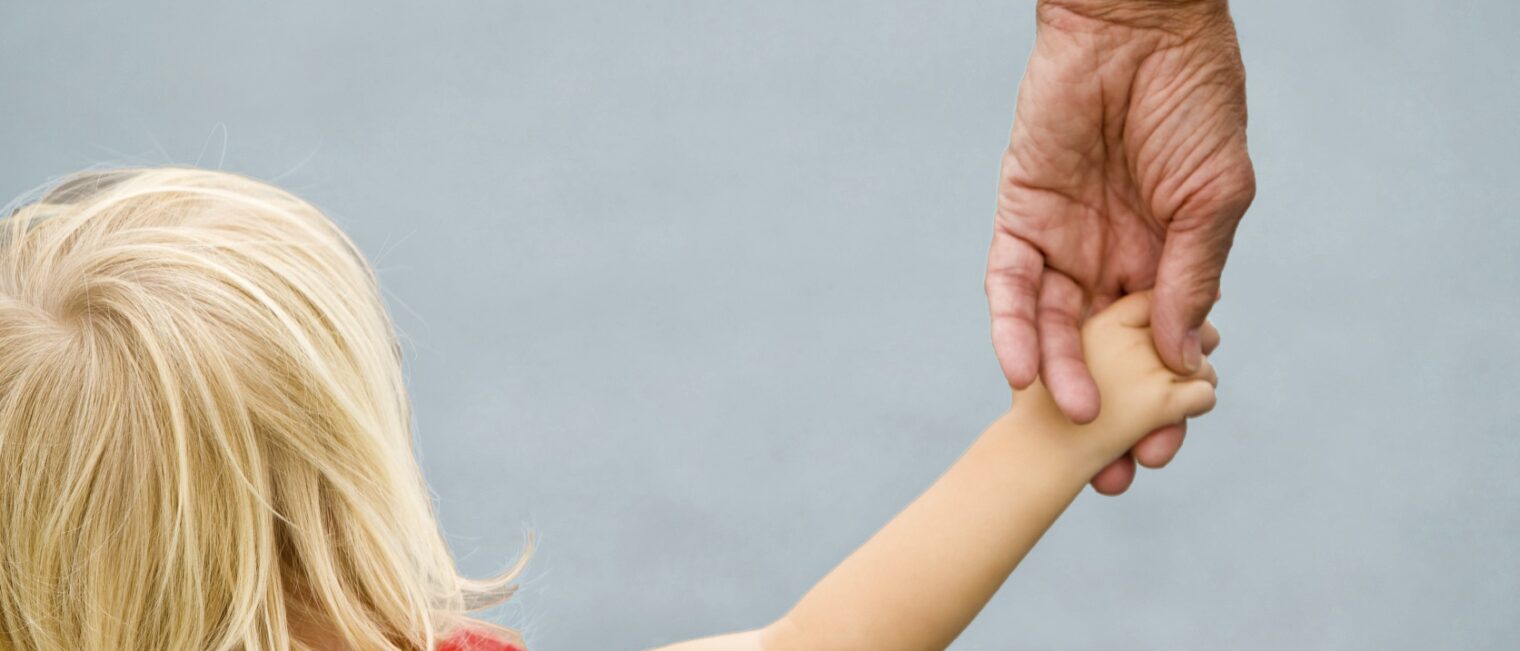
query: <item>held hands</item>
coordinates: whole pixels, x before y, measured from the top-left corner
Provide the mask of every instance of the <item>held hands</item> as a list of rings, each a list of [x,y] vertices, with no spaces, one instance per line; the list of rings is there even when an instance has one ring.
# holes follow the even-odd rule
[[[1167,368],[1190,373],[1211,349],[1204,337],[1206,317],[1218,295],[1220,279],[1236,228],[1255,193],[1254,173],[1247,151],[1244,71],[1226,1],[1039,0],[1037,39],[1019,89],[1014,128],[1002,164],[995,223],[986,278],[994,347],[1010,385],[1022,390],[1039,376],[1062,411],[1075,422],[1089,422],[1108,410],[1109,397],[1083,363],[1085,338],[1078,334],[1084,319],[1124,294],[1154,288],[1152,339]],[[1170,423],[1151,434],[1093,478],[1092,485],[1106,495],[1122,492],[1133,478],[1135,461],[1156,468],[1169,461],[1183,442],[1183,423]]]
[[[1217,376],[1207,357],[1200,360],[1197,372],[1175,373],[1162,361],[1152,341],[1151,322],[1152,294],[1145,292],[1123,297],[1085,323],[1081,334],[1086,361],[1105,407],[1096,419],[1081,425],[1066,417],[1042,382],[1037,379],[1027,390],[1016,393],[1013,411],[1016,415],[1037,420],[1039,429],[1053,432],[1058,443],[1073,451],[1094,470],[1115,460],[1150,431],[1203,414],[1214,408]],[[1204,323],[1201,335],[1207,349],[1212,349],[1220,337],[1211,324]]]

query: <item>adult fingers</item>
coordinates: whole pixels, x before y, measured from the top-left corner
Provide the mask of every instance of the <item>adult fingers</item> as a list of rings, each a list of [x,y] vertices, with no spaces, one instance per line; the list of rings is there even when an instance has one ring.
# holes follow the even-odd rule
[[[1091,314],[1097,314],[1102,312],[1110,305],[1121,298],[1121,296],[1103,293],[1099,293],[1091,296]]]
[[[1204,356],[1212,355],[1217,348],[1221,341],[1221,336],[1217,328],[1210,321],[1206,321],[1202,327],[1200,335],[1202,350]]]
[[[1113,496],[1121,494],[1127,490],[1132,483],[1136,473],[1135,461],[1128,453],[1101,469],[1092,479],[1090,483],[1094,490],[1103,495]]]
[[[1186,420],[1173,424],[1164,426],[1149,433],[1133,446],[1131,453],[1139,464],[1148,468],[1161,468],[1169,464],[1180,450],[1186,436],[1187,426]]]
[[[1084,311],[1083,292],[1076,282],[1062,273],[1048,269],[1044,272],[1039,302],[1038,319],[1040,358],[1040,376],[1055,402],[1074,423],[1089,423],[1097,417],[1100,406],[1098,389],[1085,363],[1083,354],[1080,328]]]
[[[991,315],[991,336],[994,349],[1002,370],[1011,386],[1022,390],[1030,385],[1038,374],[1040,354],[1036,324],[1036,311],[1044,260],[1040,252],[1027,242],[1000,229],[995,231],[989,253],[985,288]]]

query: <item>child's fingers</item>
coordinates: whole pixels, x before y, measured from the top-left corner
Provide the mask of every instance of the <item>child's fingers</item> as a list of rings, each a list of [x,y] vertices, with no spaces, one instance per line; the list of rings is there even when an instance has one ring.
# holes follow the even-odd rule
[[[1203,380],[1208,382],[1212,387],[1218,387],[1218,376],[1216,370],[1206,357],[1205,357],[1199,370],[1187,378],[1189,380]]]
[[[1212,410],[1216,403],[1216,393],[1214,385],[1206,379],[1201,378],[1188,381],[1175,386],[1173,390],[1172,398],[1176,409],[1180,412],[1181,417],[1191,418],[1203,415]]]
[[[1212,386],[1218,386],[1218,377],[1216,371],[1208,357],[1204,357],[1201,362],[1199,369],[1193,373],[1184,375],[1174,375],[1173,380],[1174,384],[1180,384],[1188,382],[1201,380],[1206,381]]]

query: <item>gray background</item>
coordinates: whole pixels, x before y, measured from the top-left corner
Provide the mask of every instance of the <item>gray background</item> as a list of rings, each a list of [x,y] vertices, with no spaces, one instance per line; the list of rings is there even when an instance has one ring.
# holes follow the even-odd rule
[[[3,2],[0,9],[0,193],[9,198],[54,176],[97,163],[197,163],[277,180],[329,210],[374,258],[407,339],[423,461],[464,569],[479,574],[502,568],[531,529],[542,543],[519,599],[492,616],[525,629],[533,650],[624,649],[766,623],[945,468],[1007,401],[987,340],[981,281],[998,159],[1033,31],[1031,2],[871,2],[497,2],[424,4]],[[1235,8],[1246,56],[1260,194],[1239,235],[1216,320],[1224,334],[1220,410],[1198,423],[1171,469],[1144,473],[1126,497],[1082,496],[954,648],[1513,648],[1520,636],[1520,437],[1520,300],[1520,187],[1517,182],[1520,5],[1506,0],[1463,2],[1242,2]]]

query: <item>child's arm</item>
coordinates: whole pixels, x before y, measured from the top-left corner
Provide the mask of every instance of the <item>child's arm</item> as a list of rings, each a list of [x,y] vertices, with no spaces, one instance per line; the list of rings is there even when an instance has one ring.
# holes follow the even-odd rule
[[[935,484],[821,581],[785,617],[764,629],[668,646],[667,651],[913,650],[945,648],[968,624],[1090,478],[1149,431],[1208,411],[1214,404],[1214,374],[1208,363],[1194,376],[1181,377],[1168,370],[1155,353],[1148,328],[1149,295],[1128,296],[1090,320],[1083,330],[1083,346],[1104,403],[1098,420],[1078,426],[1063,416],[1039,383],[1019,395],[1014,408],[993,424]]]

